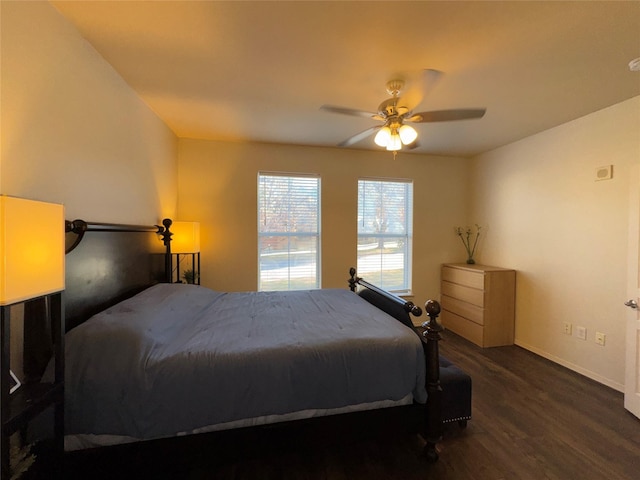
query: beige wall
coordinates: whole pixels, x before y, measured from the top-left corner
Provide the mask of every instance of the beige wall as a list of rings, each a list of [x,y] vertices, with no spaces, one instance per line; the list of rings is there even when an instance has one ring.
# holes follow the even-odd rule
[[[139,98],[112,68],[48,2],[2,2],[0,10],[0,193],[15,196],[65,204],[66,219],[82,218],[89,221],[143,224],[154,224],[163,216],[174,216],[177,202],[177,138]],[[22,307],[17,305],[12,316],[12,368],[21,378],[22,350]]]
[[[202,283],[214,289],[234,291],[255,290],[257,286],[257,172],[315,173],[321,175],[322,217],[322,286],[326,288],[347,288],[348,268],[356,265],[356,245],[357,179],[364,177],[397,178],[412,179],[414,183],[414,245],[413,278],[414,303],[422,306],[426,300],[439,294],[439,265],[444,261],[463,260],[465,251],[453,231],[454,225],[465,222],[468,196],[466,160],[458,158],[401,154],[394,160],[391,153],[354,151],[341,149],[187,140],[181,140],[179,151],[179,219],[201,221],[202,251]]]
[[[174,216],[177,199],[177,138],[110,66],[48,2],[1,2],[1,78],[0,117],[1,121],[0,174],[0,193],[65,204],[67,218],[82,218],[90,221],[147,224],[154,223],[164,216]]]
[[[624,383],[625,317],[627,259],[627,233],[630,166],[640,163],[640,96],[627,101],[475,158],[472,163],[471,181],[473,186],[471,219],[487,227],[478,258],[483,263],[517,269],[516,343],[621,391]],[[613,164],[613,180],[596,181],[596,167]],[[594,337],[596,330],[607,334],[605,347],[595,345]],[[580,340],[575,335],[577,326],[587,327],[587,341]],[[573,323],[573,336],[562,334],[562,322]]]

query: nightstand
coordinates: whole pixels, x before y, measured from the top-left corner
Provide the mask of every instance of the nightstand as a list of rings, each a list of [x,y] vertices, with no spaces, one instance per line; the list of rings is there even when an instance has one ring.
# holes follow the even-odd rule
[[[1,479],[9,479],[23,467],[27,469],[20,478],[61,478],[64,447],[64,320],[61,293],[56,293],[25,302],[23,323],[24,353],[24,378],[17,378],[22,384],[11,394],[10,352],[11,340],[11,311],[15,306],[1,307],[0,331],[1,335],[0,351],[1,425]],[[46,374],[46,379],[42,375],[52,355],[54,362],[53,371]],[[21,320],[14,318],[13,323]],[[23,457],[26,461],[18,462]]]
[[[200,252],[196,253],[172,253],[172,263],[173,265],[171,282],[180,283],[184,283],[200,285]]]

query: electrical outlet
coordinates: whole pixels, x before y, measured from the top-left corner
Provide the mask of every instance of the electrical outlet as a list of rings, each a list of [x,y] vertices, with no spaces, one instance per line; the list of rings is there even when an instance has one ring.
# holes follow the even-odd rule
[[[569,335],[571,335],[572,331],[572,324],[567,322],[564,322],[563,325],[563,333]]]
[[[578,339],[585,340],[586,340],[587,335],[585,326],[577,326],[576,329],[576,336]]]
[[[603,346],[605,345],[606,334],[600,332],[596,332],[595,337],[595,342],[600,345]]]

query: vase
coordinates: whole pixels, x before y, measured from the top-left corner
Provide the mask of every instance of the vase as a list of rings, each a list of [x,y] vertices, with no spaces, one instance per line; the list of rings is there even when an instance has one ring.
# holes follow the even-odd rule
[[[475,264],[475,260],[471,257],[469,257],[466,261],[467,264]]]

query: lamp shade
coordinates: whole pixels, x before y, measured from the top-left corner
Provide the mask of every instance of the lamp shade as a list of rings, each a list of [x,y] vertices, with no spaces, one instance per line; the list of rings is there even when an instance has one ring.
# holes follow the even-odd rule
[[[200,224],[197,222],[173,222],[170,228],[173,235],[171,238],[171,253],[200,253]]]
[[[385,126],[379,130],[374,139],[374,142],[378,145],[382,147],[386,147],[389,140],[391,136],[391,130],[389,127]]]
[[[407,145],[413,142],[417,138],[417,134],[416,130],[412,127],[408,125],[402,125],[399,130],[399,134],[401,138],[403,144]]]
[[[0,195],[0,305],[9,305],[64,290],[65,284],[65,236],[64,207],[61,205]]]
[[[400,150],[402,146],[401,139],[401,138],[397,131],[393,131],[391,135],[387,144],[386,149],[389,151],[395,151]]]

